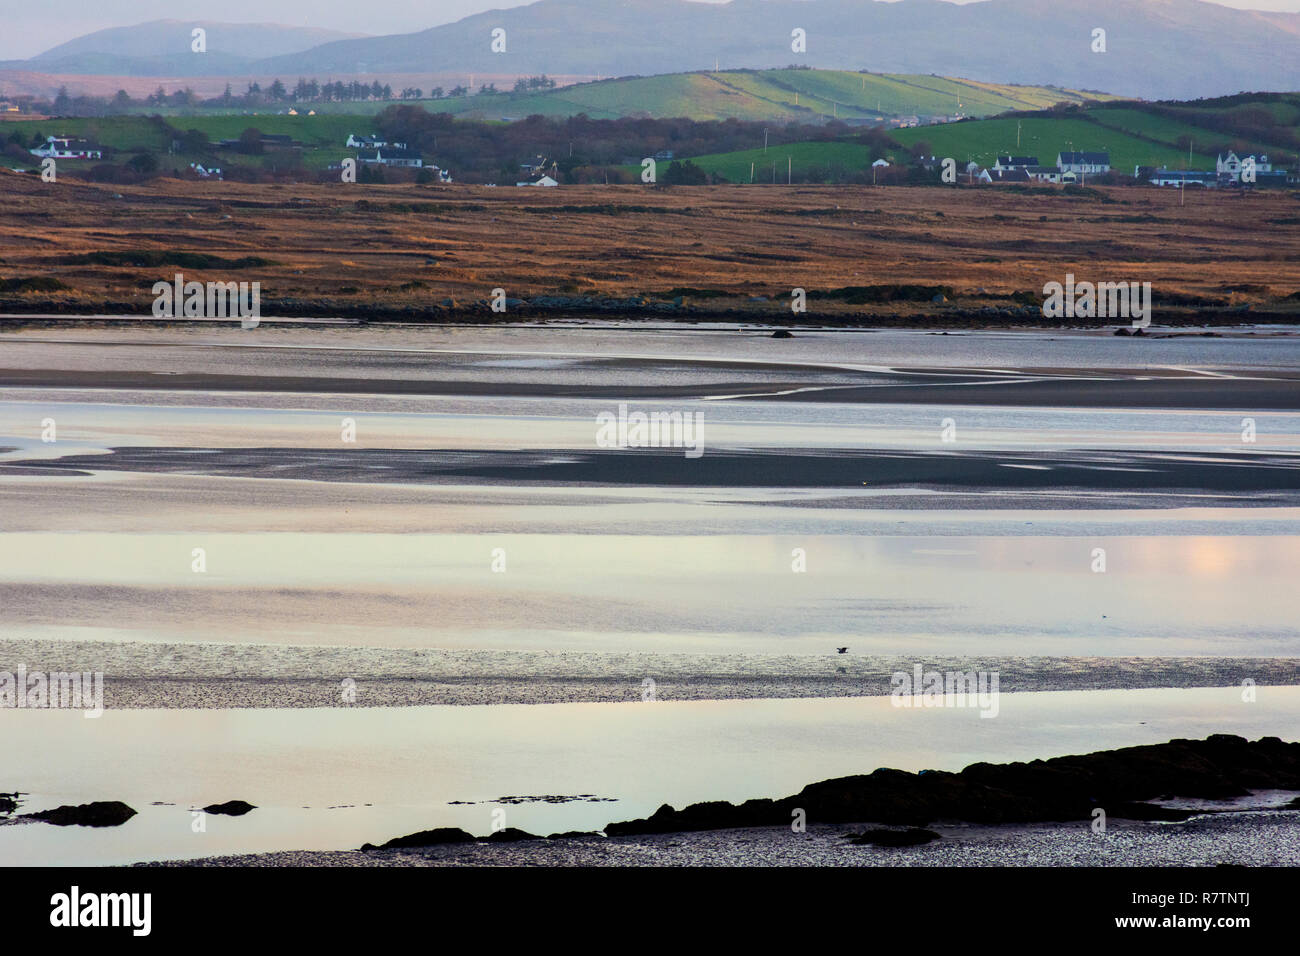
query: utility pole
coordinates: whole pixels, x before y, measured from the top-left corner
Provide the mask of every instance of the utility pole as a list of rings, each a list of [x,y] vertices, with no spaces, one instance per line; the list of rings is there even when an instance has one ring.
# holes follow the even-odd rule
[[[755,174],[755,163],[751,161],[751,173],[750,184],[754,184]]]
[[[787,181],[787,185],[792,185],[792,160],[789,154],[787,158],[788,164]]]
[[[1017,150],[1019,150],[1021,146],[1021,121],[1017,121]]]
[[[768,130],[766,127],[764,130],[764,153],[768,152],[767,151],[768,145]]]

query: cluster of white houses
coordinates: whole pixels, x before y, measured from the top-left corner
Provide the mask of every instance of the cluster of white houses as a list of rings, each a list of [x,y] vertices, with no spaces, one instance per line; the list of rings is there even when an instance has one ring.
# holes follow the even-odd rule
[[[994,165],[985,169],[972,162],[967,165],[967,173],[973,180],[983,182],[1035,182],[1061,184],[1073,184],[1084,183],[1089,176],[1107,173],[1111,168],[1109,154],[1105,152],[1070,151],[1058,153],[1055,166],[1042,165],[1037,156],[999,156]]]
[[[1276,188],[1300,184],[1300,174],[1282,169],[1274,169],[1266,154],[1238,157],[1234,151],[1229,151],[1227,156],[1219,155],[1216,159],[1215,171],[1172,170],[1162,168],[1148,172],[1151,183],[1160,186],[1216,188],[1250,187]],[[1141,176],[1140,168],[1134,175]]]
[[[344,145],[358,150],[356,157],[358,163],[364,165],[406,168],[429,169],[436,174],[440,182],[448,183],[452,181],[450,172],[432,164],[426,165],[419,151],[410,149],[406,143],[390,142],[379,138],[374,135],[359,137],[350,133]]]
[[[1187,171],[1162,168],[1139,167],[1134,170],[1134,178],[1146,180],[1156,186],[1200,186],[1208,188],[1257,187],[1283,187],[1300,183],[1300,175],[1273,168],[1265,154],[1240,157],[1230,150],[1226,156],[1219,155],[1215,171]],[[1036,182],[1062,184],[1084,184],[1090,176],[1107,173],[1112,169],[1108,152],[1071,151],[1058,153],[1055,166],[1041,166],[1037,156],[999,156],[993,166],[985,168],[974,162],[967,163],[964,174],[972,182],[994,183],[1003,182]]]

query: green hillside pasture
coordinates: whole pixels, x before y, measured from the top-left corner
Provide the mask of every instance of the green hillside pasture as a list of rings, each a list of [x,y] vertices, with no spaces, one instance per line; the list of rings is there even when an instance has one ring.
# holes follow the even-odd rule
[[[1235,138],[1223,133],[1217,133],[1193,124],[1148,113],[1140,109],[1107,108],[1088,111],[1088,117],[1100,125],[1127,133],[1158,140],[1165,144],[1176,145],[1180,137],[1189,136],[1194,146],[1198,142],[1204,146],[1214,143],[1221,143]],[[1247,140],[1251,149],[1257,149],[1267,153],[1268,146]]]
[[[772,183],[775,163],[775,178],[778,183],[786,182],[787,167],[799,174],[836,167],[848,170],[864,170],[870,168],[871,159],[868,148],[859,144],[838,142],[807,142],[770,147],[766,152],[761,148],[750,150],[691,157],[690,161],[710,173],[721,176],[733,183],[749,183],[752,163],[756,183]],[[668,164],[661,161],[658,165],[658,176],[661,180]],[[639,175],[640,167],[628,170]]]
[[[1116,129],[1101,126],[1086,119],[1071,117],[1029,117],[1024,119],[999,118],[904,129],[891,132],[891,136],[906,147],[922,141],[930,143],[935,157],[953,157],[961,165],[972,159],[987,167],[995,162],[998,155],[1036,155],[1043,165],[1054,165],[1058,153],[1072,149],[1083,151],[1109,151],[1112,168],[1129,176],[1138,164],[1184,168],[1188,154],[1175,146],[1151,143]],[[1213,168],[1214,157],[1198,153],[1193,156],[1194,168]],[[1017,148],[1017,121],[1021,124],[1020,144]]]
[[[417,101],[431,111],[495,120],[521,118],[535,114],[560,117],[584,113],[593,118],[616,118],[621,116],[688,117],[699,120],[812,121],[834,117],[853,119],[880,115],[953,114],[959,109],[966,114],[987,115],[1005,111],[1044,108],[1062,101],[1081,102],[1089,97],[1076,91],[992,84],[919,75],[896,75],[820,70],[771,70],[686,73],[596,81],[540,92],[462,97]],[[372,112],[386,104],[328,104],[318,109],[327,113],[348,108],[353,112]],[[1095,99],[1110,99],[1101,93]]]

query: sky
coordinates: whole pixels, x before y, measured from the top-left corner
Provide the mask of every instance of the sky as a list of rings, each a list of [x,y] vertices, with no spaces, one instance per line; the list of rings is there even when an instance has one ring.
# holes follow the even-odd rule
[[[481,11],[526,5],[518,0],[0,0],[0,59],[26,59],[69,39],[109,27],[126,26],[157,19],[189,19],[248,23],[267,22],[310,26],[376,35],[411,32],[454,21]],[[1254,9],[1300,12],[1300,0],[1219,0],[1223,5]]]

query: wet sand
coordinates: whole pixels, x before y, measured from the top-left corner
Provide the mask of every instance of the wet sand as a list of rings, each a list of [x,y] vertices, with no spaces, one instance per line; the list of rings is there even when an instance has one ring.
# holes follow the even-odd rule
[[[379,331],[371,329],[166,329],[80,330],[64,333],[0,332],[0,387],[30,387],[348,395],[553,397],[615,400],[752,399],[771,401],[988,406],[1274,410],[1300,410],[1300,341],[1291,326],[1265,332],[1224,330],[1215,341],[1193,333],[1160,333],[1139,340],[1115,338],[1106,331],[1026,331],[1020,340],[1080,345],[1078,365],[998,361],[1011,333],[984,332],[938,336],[921,332],[799,330],[794,340],[771,340],[770,333],[744,329],[652,330],[609,325],[588,330],[564,326],[497,329]],[[1205,359],[1210,345],[1236,364],[1232,372],[1206,371],[1222,365]],[[966,345],[966,363],[932,362]],[[985,348],[991,350],[989,365],[969,364]]]
[[[216,708],[393,707],[444,704],[459,705],[642,701],[648,677],[658,700],[726,700],[889,696],[893,673],[910,673],[918,662],[929,670],[998,672],[1003,693],[1047,691],[1241,686],[1247,678],[1260,687],[1300,685],[1300,658],[1180,657],[1090,657],[825,654],[821,655],[697,654],[369,648],[251,644],[21,640],[0,640],[0,664],[25,663],[29,671],[103,671],[105,708]],[[355,681],[355,700],[345,704],[339,690],[344,680]]]
[[[631,485],[643,487],[798,488],[1054,491],[1252,493],[1251,505],[1291,506],[1300,501],[1300,455],[1235,453],[1111,452],[1100,458],[1094,453],[1064,451],[999,453],[964,449],[960,455],[945,451],[782,449],[771,451],[701,447],[698,457],[677,449],[467,451],[443,449],[197,448],[114,447],[109,454],[73,455],[42,461],[14,457],[0,464],[0,474],[51,477],[117,471],[344,482],[539,485]]]

